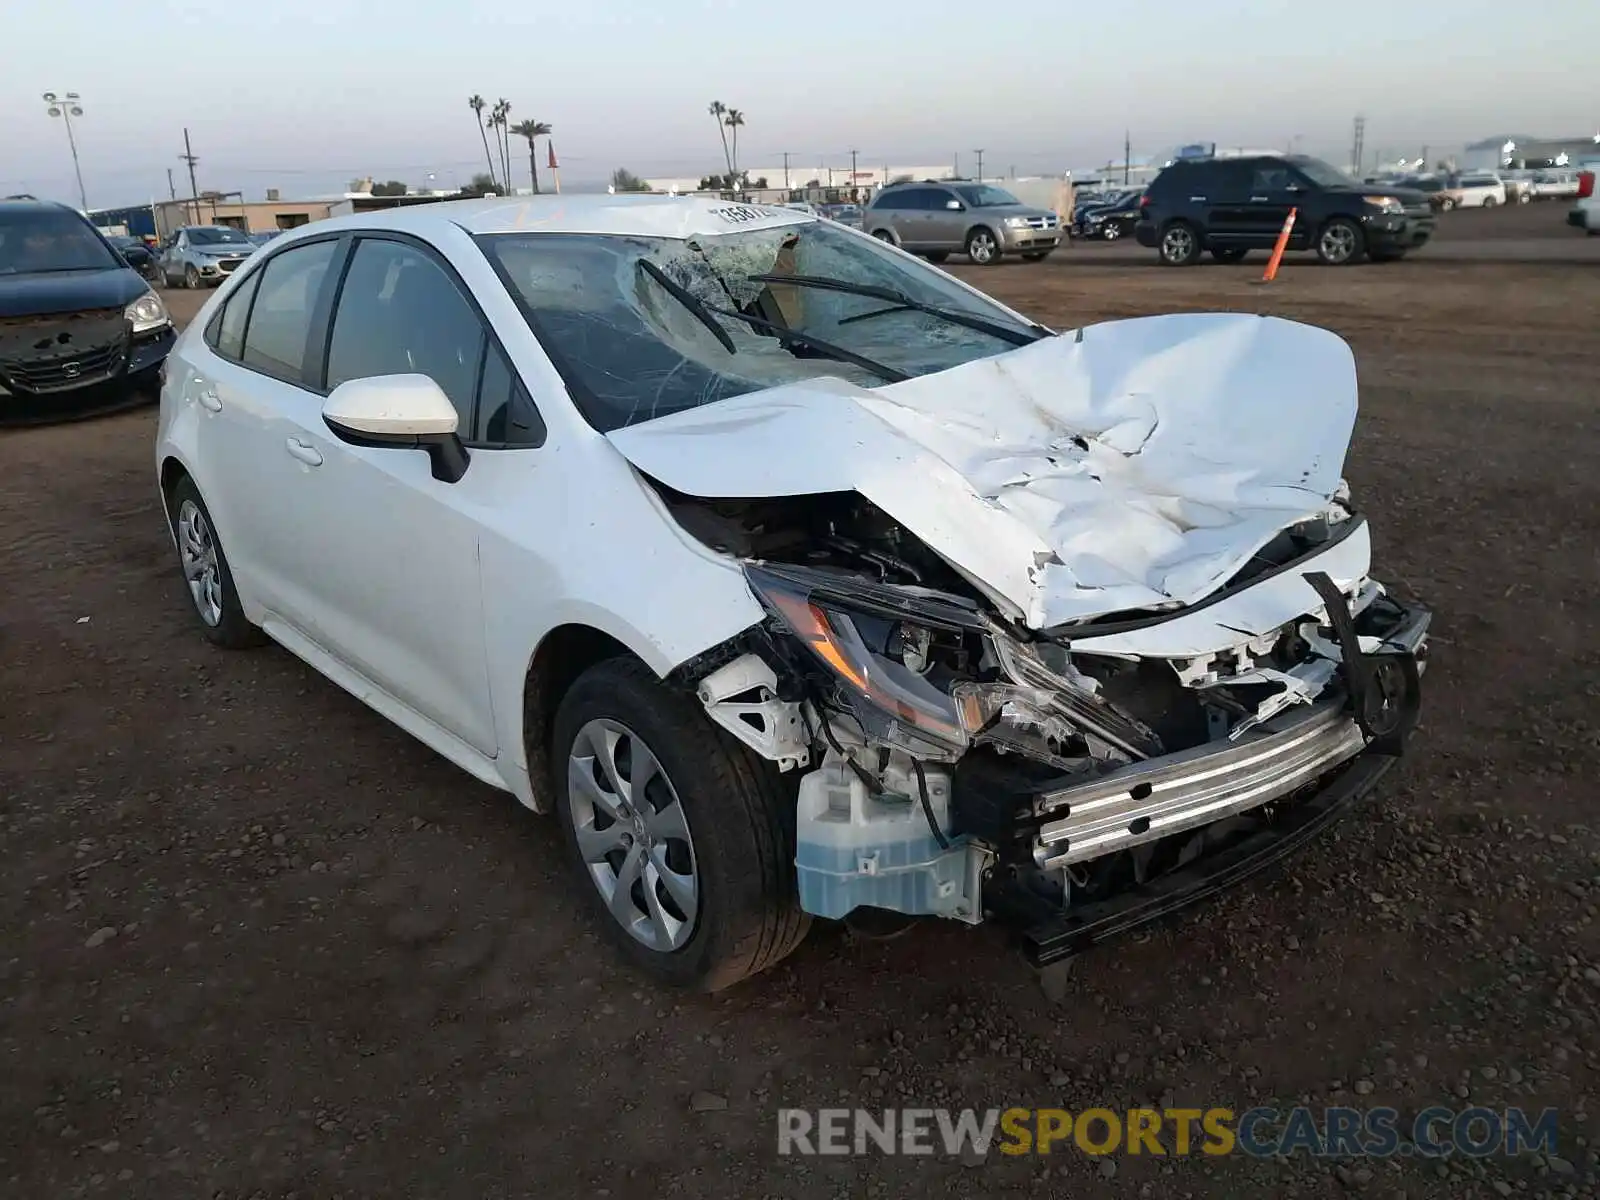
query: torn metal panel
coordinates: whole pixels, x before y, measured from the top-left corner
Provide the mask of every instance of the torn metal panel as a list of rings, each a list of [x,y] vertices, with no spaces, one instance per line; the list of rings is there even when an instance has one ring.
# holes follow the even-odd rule
[[[689,495],[723,499],[856,491],[897,520],[1015,617],[1039,630],[1120,611],[1190,605],[1221,587],[1282,529],[1323,512],[1337,492],[1357,409],[1353,357],[1343,341],[1327,331],[1285,320],[1233,314],[1198,314],[1115,321],[876,389],[826,377],[768,389],[610,432],[612,444],[640,470]],[[1346,547],[1347,568],[1328,572],[1341,580],[1365,575],[1364,541]]]

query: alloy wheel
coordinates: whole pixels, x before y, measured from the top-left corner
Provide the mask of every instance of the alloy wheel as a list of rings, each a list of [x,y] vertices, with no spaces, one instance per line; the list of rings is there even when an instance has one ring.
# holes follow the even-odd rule
[[[1114,223],[1107,223],[1102,230],[1102,237],[1106,240],[1117,240],[1121,235],[1121,229],[1119,225]]]
[[[582,725],[569,752],[568,785],[571,818],[585,868],[612,916],[632,937],[653,951],[670,952],[683,946],[694,933],[701,897],[699,868],[683,806],[660,761],[635,733],[619,722],[602,718]]]
[[[997,255],[998,248],[992,235],[986,231],[980,230],[973,233],[969,238],[967,248],[969,258],[975,263],[985,265],[993,262]]]
[[[1356,234],[1353,228],[1345,224],[1335,223],[1323,231],[1320,238],[1320,251],[1325,261],[1334,264],[1341,264],[1350,260],[1356,250]]]
[[[1186,262],[1192,257],[1194,250],[1194,236],[1188,228],[1180,225],[1167,229],[1162,239],[1162,255],[1170,262]]]
[[[177,524],[178,542],[184,576],[197,611],[207,626],[216,627],[221,622],[223,610],[221,576],[215,540],[205,515],[193,501],[185,499],[180,507]]]

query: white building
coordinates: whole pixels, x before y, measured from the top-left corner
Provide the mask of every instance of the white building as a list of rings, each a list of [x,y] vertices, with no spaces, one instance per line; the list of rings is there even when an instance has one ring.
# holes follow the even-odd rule
[[[952,165],[923,166],[869,165],[859,162],[853,175],[850,164],[808,164],[792,160],[786,169],[782,164],[740,168],[751,184],[750,190],[756,190],[763,178],[767,189],[806,192],[848,192],[852,187],[864,193],[900,178],[915,180],[944,178],[954,173]],[[684,193],[698,191],[701,177],[653,178],[645,180],[654,191]]]

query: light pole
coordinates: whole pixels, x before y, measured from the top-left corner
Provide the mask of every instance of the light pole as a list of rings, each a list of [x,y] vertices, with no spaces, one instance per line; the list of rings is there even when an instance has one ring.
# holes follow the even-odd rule
[[[60,98],[55,92],[45,92],[42,97],[47,106],[49,116],[63,118],[65,125],[71,150],[80,198],[80,207],[87,213],[87,202],[71,118],[85,115],[77,92],[67,92]]]
[[[979,183],[983,183],[983,168],[982,163],[984,150],[979,149],[974,151],[976,158],[976,163],[977,179]]]

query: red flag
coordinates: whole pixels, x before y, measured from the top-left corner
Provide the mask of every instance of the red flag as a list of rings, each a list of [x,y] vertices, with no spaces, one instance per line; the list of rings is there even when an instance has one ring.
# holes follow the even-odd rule
[[[553,141],[547,142],[548,150],[548,167],[553,170],[558,169],[558,164],[553,145]]]

